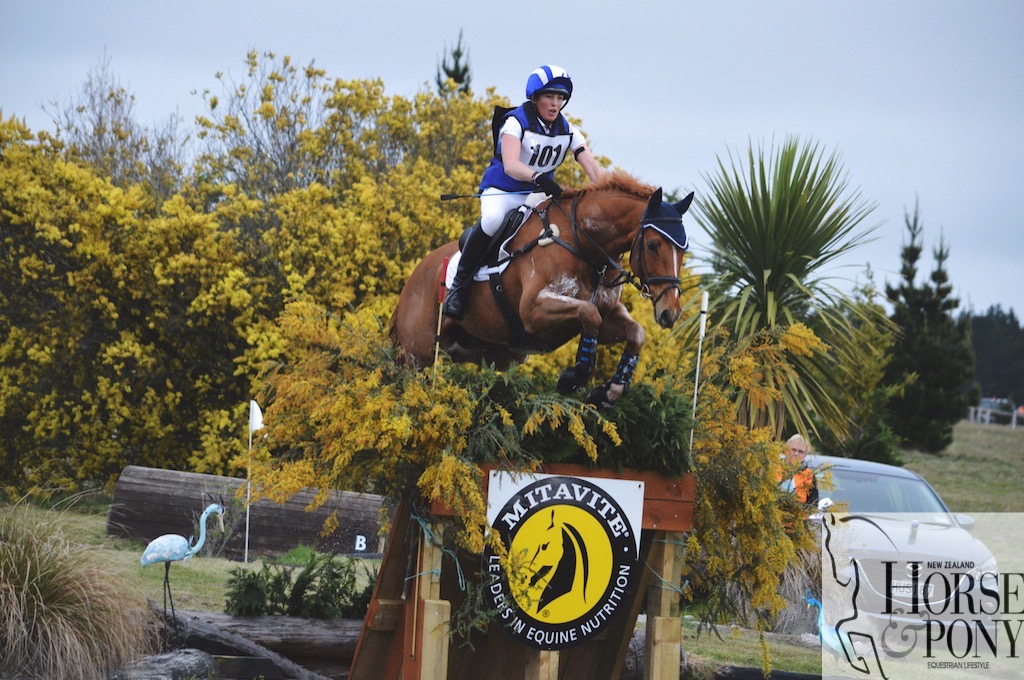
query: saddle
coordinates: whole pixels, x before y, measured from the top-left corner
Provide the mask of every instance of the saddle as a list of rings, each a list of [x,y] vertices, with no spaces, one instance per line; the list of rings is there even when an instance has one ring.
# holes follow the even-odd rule
[[[491,239],[479,270],[474,274],[474,281],[488,281],[495,302],[511,331],[512,339],[510,346],[531,352],[548,352],[557,348],[549,343],[533,336],[526,332],[521,321],[510,305],[504,291],[501,280],[501,275],[511,259],[541,242],[540,237],[515,253],[509,253],[505,247],[516,234],[539,200],[533,205],[528,204],[509,211],[498,230]],[[450,284],[457,262],[453,258],[446,275],[446,285]],[[469,232],[474,227],[467,227],[458,241],[460,254]]]
[[[504,251],[502,246],[513,238],[529,213],[529,208],[517,208],[508,212],[497,232],[492,237],[482,262],[482,268],[491,268],[500,266],[508,261],[508,254]],[[481,222],[478,220],[476,224],[465,229],[459,240],[459,249],[461,253],[469,232]]]

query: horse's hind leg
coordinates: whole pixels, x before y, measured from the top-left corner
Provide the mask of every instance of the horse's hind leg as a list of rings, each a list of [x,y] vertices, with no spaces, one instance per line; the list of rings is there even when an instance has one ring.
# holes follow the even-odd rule
[[[486,362],[492,364],[498,371],[506,371],[513,365],[521,363],[526,359],[527,355],[516,352],[503,345],[483,341],[471,335],[457,325],[457,321],[450,324],[446,323],[442,330],[442,348],[451,359],[458,363],[469,363],[480,365]]]

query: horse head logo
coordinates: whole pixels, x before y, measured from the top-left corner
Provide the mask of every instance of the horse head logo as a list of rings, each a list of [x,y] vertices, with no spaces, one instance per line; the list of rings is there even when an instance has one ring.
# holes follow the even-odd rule
[[[537,602],[536,611],[541,612],[548,604],[570,593],[577,593],[586,603],[586,592],[590,574],[590,567],[587,547],[580,532],[570,523],[557,521],[556,511],[552,509],[548,527],[533,553],[527,569],[533,572],[529,582],[530,601]]]

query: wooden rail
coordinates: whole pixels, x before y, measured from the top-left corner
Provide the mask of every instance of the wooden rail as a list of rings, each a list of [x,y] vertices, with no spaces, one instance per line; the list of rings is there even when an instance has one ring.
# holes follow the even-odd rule
[[[1004,418],[1009,425],[1011,429],[1016,429],[1020,415],[1020,409],[1008,410],[1000,410],[977,407],[970,407],[968,419],[971,423],[994,424],[999,424]]]

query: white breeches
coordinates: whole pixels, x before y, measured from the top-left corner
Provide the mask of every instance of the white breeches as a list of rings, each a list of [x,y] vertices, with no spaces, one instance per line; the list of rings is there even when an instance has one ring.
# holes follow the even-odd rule
[[[481,210],[481,228],[489,236],[493,236],[499,228],[508,212],[523,205],[529,194],[507,193],[499,189],[489,188],[482,193],[480,200]]]

